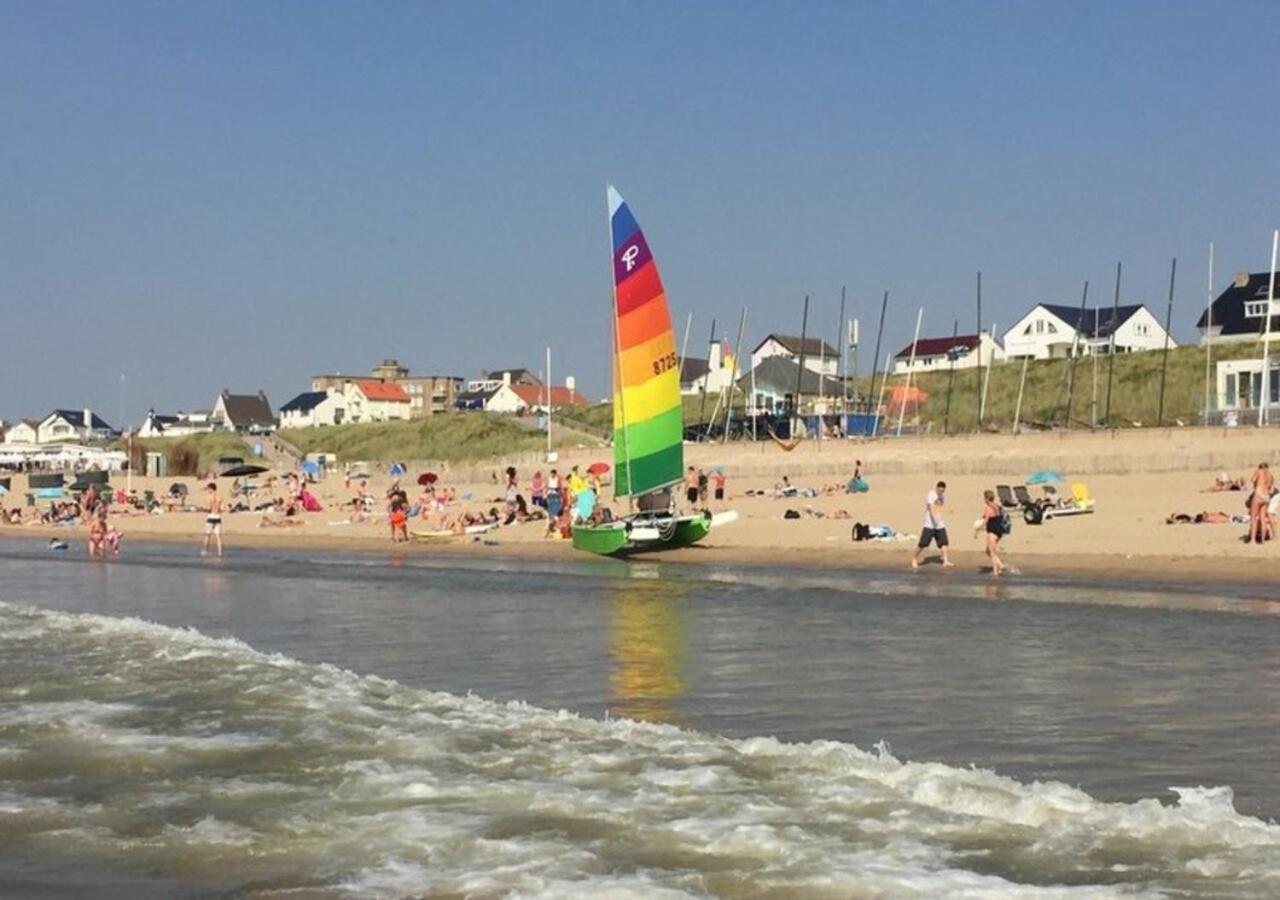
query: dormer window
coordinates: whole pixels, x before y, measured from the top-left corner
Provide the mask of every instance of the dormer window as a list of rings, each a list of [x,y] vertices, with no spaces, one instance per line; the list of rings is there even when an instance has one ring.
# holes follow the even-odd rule
[[[1258,300],[1256,301],[1248,301],[1244,304],[1245,308],[1245,316],[1249,318],[1260,318],[1266,315],[1267,309],[1268,301],[1264,300]]]

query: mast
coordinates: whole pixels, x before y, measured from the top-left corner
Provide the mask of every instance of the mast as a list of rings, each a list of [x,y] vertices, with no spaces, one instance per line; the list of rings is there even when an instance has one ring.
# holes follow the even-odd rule
[[[743,306],[737,337],[737,342],[734,349],[732,370],[730,374],[730,380],[728,396],[726,407],[724,431],[722,435],[722,444],[726,444],[731,420],[732,403],[738,377],[739,362],[744,334],[747,315],[747,308]],[[744,412],[746,407],[744,403]]]
[[[552,405],[551,401],[552,391],[551,358],[551,349],[548,345],[546,349],[546,402],[547,456],[549,462],[552,449]]]
[[[910,355],[908,363],[907,374],[897,428],[896,436],[901,436],[905,415],[905,411],[911,384],[912,373],[917,350],[920,330],[922,322],[923,308],[918,309],[917,321]]]
[[[1089,283],[1087,279],[1084,284],[1080,314],[1077,321],[1075,339],[1073,343],[1072,355],[1068,369],[1066,412],[1065,422],[1066,428],[1070,431],[1074,386],[1074,378],[1079,352],[1081,331],[1084,324],[1087,308],[1087,300]]]
[[[1171,326],[1171,318],[1174,295],[1174,290],[1176,271],[1176,257],[1173,257],[1171,268],[1168,302],[1165,324],[1165,333],[1162,359],[1157,422],[1157,427],[1161,427],[1163,423],[1165,392],[1167,369],[1167,361],[1170,339],[1169,330]]]
[[[805,294],[802,318],[802,329],[798,356],[799,364],[797,375],[796,390],[793,399],[793,420],[789,437],[794,440],[796,436],[797,427],[800,415],[802,388],[802,379],[805,361],[805,344],[807,337],[807,319],[809,304],[809,296]]]
[[[1092,345],[1090,349],[1092,374],[1091,381],[1091,416],[1090,423],[1091,431],[1097,428],[1098,383],[1097,360],[1099,317],[1099,308],[1095,307]]]
[[[1263,349],[1263,353],[1261,402],[1259,406],[1258,425],[1262,426],[1268,422],[1267,410],[1270,398],[1270,383],[1269,370],[1270,362],[1269,345],[1271,338],[1271,328],[1277,260],[1277,250],[1280,245],[1280,228],[1273,233],[1273,245],[1272,250]]]
[[[686,326],[682,342],[679,365],[679,381],[682,386],[684,383],[684,365],[687,354],[687,344],[689,337],[692,321],[692,312],[687,314]]]
[[[875,347],[873,354],[873,367],[871,375],[869,397],[876,394],[876,380],[877,368],[889,295],[888,289],[883,296]],[[879,408],[877,404],[875,421],[877,431],[874,431],[872,437],[878,434]],[[883,378],[887,378],[888,371],[887,367]],[[879,395],[882,400],[883,384]]]
[[[1108,427],[1112,427],[1111,416],[1111,406],[1115,349],[1115,321],[1118,316],[1118,304],[1120,292],[1122,265],[1119,261],[1117,264],[1115,289],[1113,301],[1113,315],[1110,326],[1109,353],[1107,380],[1106,405],[1104,418]]]
[[[848,330],[845,320],[846,296],[846,286],[842,285],[841,294],[839,326],[837,334],[840,339],[839,379],[841,384],[840,431],[844,431],[847,424],[847,389],[848,335]]]
[[[625,427],[626,420],[625,391],[622,379],[620,354],[621,350],[617,298],[617,286],[613,260],[612,216],[613,210],[609,209],[609,191],[613,190],[612,185],[607,185],[607,229],[609,236],[610,283],[612,287],[613,343],[613,377],[615,389],[615,398],[620,407],[621,417]],[[631,489],[632,480],[630,448],[624,444],[624,459],[627,473],[628,509],[632,512],[634,505]],[[616,445],[618,438],[617,430],[615,427],[614,440]],[[617,499],[617,483],[615,478],[615,499]]]
[[[949,365],[946,403],[944,417],[944,435],[949,435],[949,427],[953,381],[954,383],[956,342],[958,335],[958,318],[953,323],[953,344],[948,350]],[[979,335],[979,355],[981,351],[980,334]]]
[[[1024,355],[1020,379],[1013,426],[1013,434],[1017,434],[1019,429],[1020,415],[1028,363],[1029,359],[1029,355]]]
[[[976,286],[977,330],[979,339],[977,379],[977,385],[981,392],[983,381],[983,369],[981,351],[982,317],[982,274],[980,269],[977,273]],[[978,415],[976,431],[981,432],[983,424],[985,408],[984,398],[980,395],[978,406]]]
[[[1206,349],[1205,372],[1204,425],[1208,425],[1212,405],[1211,384],[1212,332],[1213,283],[1214,253],[1214,244],[1210,241],[1209,248],[1209,261],[1206,303],[1206,319],[1205,342]]]
[[[699,408],[699,425],[703,440],[707,437],[705,422],[705,413],[706,391],[707,383],[710,372],[709,365],[707,374],[703,376],[703,382],[701,390],[701,400]],[[710,356],[710,347],[715,343],[716,321],[713,317],[711,324],[711,329],[708,347],[708,364]]]
[[[885,366],[886,377],[882,377],[879,394],[877,400],[875,410],[875,419],[873,427],[873,436],[877,436],[879,433],[878,429],[880,417],[880,413],[883,403],[883,398],[887,380],[887,373],[891,364],[891,355],[886,354],[886,368]]]

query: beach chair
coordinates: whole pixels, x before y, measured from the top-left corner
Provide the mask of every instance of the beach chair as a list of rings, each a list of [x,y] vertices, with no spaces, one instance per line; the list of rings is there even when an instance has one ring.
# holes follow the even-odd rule
[[[999,501],[1002,507],[1011,509],[1019,507],[1020,503],[1015,498],[1012,490],[1009,485],[996,485],[996,490]]]
[[[1012,488],[1014,494],[1016,498],[1016,504],[1024,508],[1030,506],[1040,506],[1031,497],[1025,485],[1017,485]]]

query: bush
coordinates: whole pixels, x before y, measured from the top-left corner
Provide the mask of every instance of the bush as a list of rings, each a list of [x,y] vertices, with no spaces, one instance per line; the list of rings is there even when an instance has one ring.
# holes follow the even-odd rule
[[[194,476],[199,473],[200,453],[196,448],[185,442],[179,442],[168,449],[168,470],[170,475],[177,476]]]

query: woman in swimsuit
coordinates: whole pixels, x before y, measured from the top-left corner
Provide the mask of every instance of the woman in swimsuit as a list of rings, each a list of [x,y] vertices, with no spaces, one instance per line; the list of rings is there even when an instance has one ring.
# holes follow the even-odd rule
[[[984,493],[984,506],[981,519],[981,531],[985,532],[986,552],[992,563],[992,576],[999,576],[1005,572],[1007,568],[1000,557],[998,545],[1000,540],[1004,535],[1002,510],[997,502],[995,492],[987,489]]]
[[[1267,462],[1261,462],[1251,477],[1253,492],[1249,499],[1250,522],[1249,542],[1263,543],[1272,536],[1272,524],[1268,510],[1268,505],[1275,488],[1275,478]]]

